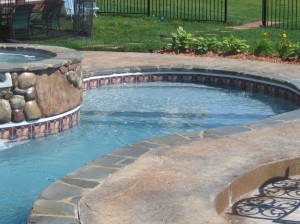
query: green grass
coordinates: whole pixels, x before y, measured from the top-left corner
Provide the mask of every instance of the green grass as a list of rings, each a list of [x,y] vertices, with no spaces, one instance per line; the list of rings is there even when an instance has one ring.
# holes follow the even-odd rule
[[[110,51],[145,52],[151,52],[166,46],[171,42],[170,37],[170,33],[175,32],[179,25],[194,36],[213,36],[220,40],[225,36],[232,34],[238,38],[247,40],[251,47],[250,51],[253,51],[257,41],[262,39],[262,34],[268,31],[270,39],[276,41],[278,34],[283,32],[283,30],[272,28],[259,28],[248,30],[234,30],[230,27],[247,23],[261,20],[261,0],[228,0],[228,24],[213,22],[202,22],[183,20],[170,19],[166,18],[162,23],[157,16],[148,17],[146,16],[127,16],[105,15],[94,17],[93,34],[93,38],[89,39],[60,39],[46,42],[46,44],[69,47],[79,50]],[[300,31],[286,31],[289,40],[296,42],[300,40]],[[45,44],[45,40],[41,43]]]

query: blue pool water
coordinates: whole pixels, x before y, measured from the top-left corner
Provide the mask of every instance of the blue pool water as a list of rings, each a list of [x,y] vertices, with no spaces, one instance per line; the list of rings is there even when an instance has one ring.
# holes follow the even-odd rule
[[[16,52],[8,51],[3,51],[3,49],[0,53],[0,64],[6,64],[23,63],[37,61],[39,61],[50,58],[52,56],[48,56],[39,54],[35,54],[27,52],[25,52],[19,51],[21,52],[15,51]]]
[[[267,96],[229,89],[224,89],[199,85],[174,83],[148,83],[150,84],[112,86],[86,92],[84,98],[84,103],[81,109],[81,121],[79,125],[65,132],[52,136],[35,140],[8,144],[0,143],[0,224],[25,223],[33,202],[49,184],[86,163],[91,161],[120,147],[150,138],[191,130],[202,130],[213,127],[243,123],[264,118],[298,108],[294,105],[279,99]]]

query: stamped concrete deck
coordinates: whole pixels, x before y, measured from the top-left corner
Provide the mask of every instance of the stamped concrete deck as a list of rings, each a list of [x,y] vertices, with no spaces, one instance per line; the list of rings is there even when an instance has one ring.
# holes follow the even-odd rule
[[[226,207],[226,203],[218,200],[218,205],[215,204],[220,192],[224,191],[234,180],[259,166],[293,158],[300,157],[299,145],[300,141],[300,111],[296,111],[280,115],[261,121],[239,126],[212,129],[204,132],[195,132],[154,139],[123,148],[93,162],[84,167],[73,172],[63,179],[49,186],[35,203],[32,213],[27,223],[82,223],[86,224],[109,223],[152,223],[217,223],[260,223],[261,219],[242,218],[225,214],[221,217],[218,213]],[[172,56],[148,54],[130,53],[96,52],[84,52],[84,72],[95,72],[95,75],[107,72],[121,72],[132,71],[135,66],[137,71],[141,68],[153,71],[158,68],[177,66],[185,67],[196,66],[204,68],[214,68],[231,71],[246,72],[263,76],[286,79],[296,85],[300,84],[300,66],[209,58],[193,58],[181,56]],[[291,164],[287,163],[274,171],[273,175],[282,175]],[[248,183],[242,182],[241,188],[247,188],[251,183],[256,181],[254,176]],[[300,169],[296,168],[290,174],[299,174]],[[300,221],[300,217],[295,216],[294,220]],[[266,168],[259,173],[268,172]],[[233,199],[236,192],[231,192]]]

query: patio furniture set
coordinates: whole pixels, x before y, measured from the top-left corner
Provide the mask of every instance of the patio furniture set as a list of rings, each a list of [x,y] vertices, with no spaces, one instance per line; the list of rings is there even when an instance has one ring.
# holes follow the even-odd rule
[[[32,33],[40,33],[47,35],[51,32],[54,32],[55,35],[59,35],[60,29],[60,17],[62,8],[64,8],[66,12],[66,15],[70,17],[73,22],[74,18],[75,5],[74,0],[66,0],[66,2],[62,0],[53,0],[35,1],[27,0],[26,2],[23,0],[17,0],[14,2],[10,2],[2,3],[0,5],[0,19],[1,25],[0,27],[1,39],[32,39]],[[94,3],[91,7],[84,5],[84,0],[82,1],[76,1],[76,4],[80,4],[83,5],[76,8],[84,8],[84,13],[77,13],[81,16],[84,16],[88,11],[91,8],[94,17],[98,8]],[[34,32],[31,30],[35,30]]]

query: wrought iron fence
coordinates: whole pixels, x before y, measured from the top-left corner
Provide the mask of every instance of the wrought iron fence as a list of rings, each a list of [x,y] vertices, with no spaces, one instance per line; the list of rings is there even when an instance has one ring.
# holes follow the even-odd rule
[[[94,1],[92,0],[74,0],[74,6],[73,25],[73,34],[76,36],[91,37],[92,35],[93,18],[94,14]]]
[[[184,19],[203,21],[210,21],[227,22],[227,0],[96,0],[96,3],[99,8],[98,12],[101,13],[131,14],[141,14],[150,16],[154,15],[157,16],[161,16],[169,18]]]
[[[263,26],[267,26],[286,29],[300,29],[300,0],[263,0],[262,11],[262,22]]]

